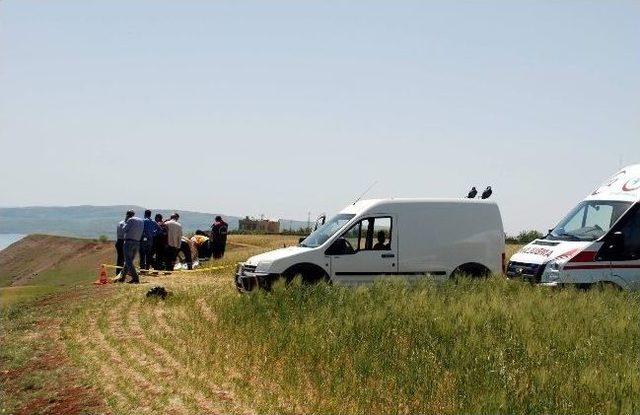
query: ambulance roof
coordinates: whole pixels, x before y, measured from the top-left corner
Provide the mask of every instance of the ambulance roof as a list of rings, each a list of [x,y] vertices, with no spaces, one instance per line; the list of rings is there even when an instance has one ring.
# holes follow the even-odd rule
[[[619,171],[603,183],[588,196],[585,200],[618,200],[635,202],[640,200],[640,164],[634,164],[626,167]]]

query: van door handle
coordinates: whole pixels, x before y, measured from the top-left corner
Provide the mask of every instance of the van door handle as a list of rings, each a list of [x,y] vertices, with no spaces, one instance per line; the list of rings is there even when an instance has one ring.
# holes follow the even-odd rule
[[[382,254],[381,257],[384,258],[393,258],[396,256],[392,253],[387,253],[389,254]]]

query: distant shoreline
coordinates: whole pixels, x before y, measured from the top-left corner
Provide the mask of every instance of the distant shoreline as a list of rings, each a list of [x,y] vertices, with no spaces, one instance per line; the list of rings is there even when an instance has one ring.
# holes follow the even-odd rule
[[[25,234],[16,234],[12,233],[8,234],[4,234],[0,233],[0,251],[4,250],[6,248],[12,244],[22,239],[28,235]]]

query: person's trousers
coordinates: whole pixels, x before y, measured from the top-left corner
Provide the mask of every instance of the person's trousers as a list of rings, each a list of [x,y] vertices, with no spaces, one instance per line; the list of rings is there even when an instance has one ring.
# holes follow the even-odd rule
[[[153,239],[149,240],[150,239],[143,239],[140,243],[140,269],[148,270],[153,263]]]
[[[222,258],[224,255],[226,244],[227,243],[216,242],[212,244],[212,254],[213,258],[218,259]]]
[[[115,244],[116,254],[116,267],[115,271],[116,275],[120,273],[124,264],[124,253],[123,249],[124,241],[123,239],[118,239]]]
[[[192,268],[192,255],[190,246],[187,242],[183,241],[181,243],[180,251],[184,254],[185,258],[185,261],[190,271]]]
[[[203,259],[207,260],[211,257],[211,253],[210,242],[206,241],[197,247],[198,251],[198,255],[199,259]]]
[[[135,256],[138,254],[140,247],[140,241],[128,240],[124,240],[124,266],[122,274],[123,278],[127,275],[131,275],[133,281],[138,281],[139,279],[134,263]]]
[[[166,247],[160,239],[154,238],[153,242],[152,261],[153,268],[156,270],[165,270],[166,268],[165,263],[166,259]]]
[[[166,268],[164,268],[168,271],[173,271],[174,269],[176,259],[179,252],[179,248],[171,247],[172,246],[167,246],[165,252],[165,262]]]

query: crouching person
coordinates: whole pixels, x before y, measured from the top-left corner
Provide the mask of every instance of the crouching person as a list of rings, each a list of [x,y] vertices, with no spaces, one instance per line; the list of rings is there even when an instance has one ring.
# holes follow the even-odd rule
[[[182,254],[188,270],[193,270],[194,257],[195,255],[195,261],[197,261],[197,250],[195,250],[193,244],[189,238],[185,237],[181,238],[180,251]]]
[[[197,230],[191,240],[194,244],[196,248],[199,260],[207,260],[212,256],[211,249],[210,240],[208,236],[201,230]]]

